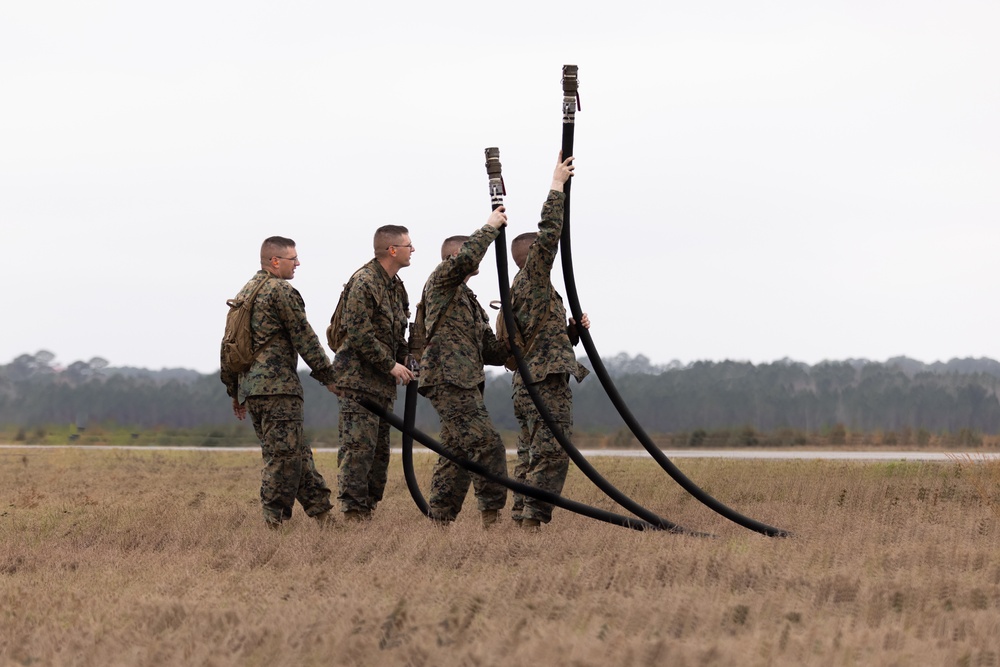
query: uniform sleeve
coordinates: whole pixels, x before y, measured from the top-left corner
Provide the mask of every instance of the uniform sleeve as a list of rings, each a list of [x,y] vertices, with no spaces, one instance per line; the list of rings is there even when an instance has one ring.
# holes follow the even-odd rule
[[[379,303],[370,278],[366,275],[360,275],[348,293],[343,317],[347,328],[346,345],[380,372],[390,373],[396,362],[396,353],[376,337],[372,322]]]
[[[454,296],[456,291],[469,275],[476,270],[490,245],[499,236],[499,230],[488,224],[473,233],[463,245],[456,256],[445,260],[433,271],[424,289],[423,295],[440,296],[425,301],[426,316],[425,325],[428,332],[438,327],[436,322],[444,313]]]
[[[399,279],[397,289],[399,297],[400,315],[400,323],[395,339],[396,351],[394,361],[405,365],[407,356],[409,352],[409,347],[406,335],[409,313],[408,307],[402,304],[409,304],[409,297],[404,285]],[[391,371],[394,366],[390,365],[387,372]],[[394,324],[394,334],[397,329]]]
[[[297,354],[302,357],[312,371],[311,376],[324,384],[332,383],[332,365],[322,346],[315,332],[309,323],[306,316],[304,302],[299,292],[295,288],[291,288],[282,294],[278,310],[284,326],[289,335],[293,347]]]
[[[499,236],[499,230],[487,224],[474,232],[462,246],[454,260],[456,285],[464,281],[467,276],[477,269],[490,245]]]
[[[236,398],[237,396],[239,381],[239,376],[233,373],[224,371],[220,371],[220,378],[222,382],[226,387],[227,395],[231,398]]]
[[[538,225],[538,237],[529,249],[524,266],[515,277],[512,287],[512,301],[520,329],[525,340],[531,340],[536,334],[536,328],[544,322],[552,295],[550,278],[562,230],[565,194],[551,189],[542,210],[541,220]]]
[[[480,314],[485,322],[482,344],[483,354],[483,361],[485,365],[500,366],[504,365],[510,353],[507,344],[499,341],[490,325],[488,316],[480,305]]]
[[[551,189],[542,209],[541,219],[538,225],[538,236],[535,242],[529,250],[526,260],[526,266],[531,274],[539,275],[543,274],[547,276],[552,270],[563,227],[565,194]]]

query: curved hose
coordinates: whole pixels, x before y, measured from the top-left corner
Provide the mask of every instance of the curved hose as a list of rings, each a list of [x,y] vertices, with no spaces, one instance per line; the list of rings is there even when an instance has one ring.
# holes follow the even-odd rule
[[[652,441],[626,405],[609,375],[587,329],[581,326],[577,328],[591,364],[605,391],[630,430],[646,450],[669,475],[686,491],[700,502],[722,516],[746,528],[768,536],[786,537],[791,535],[788,531],[773,527],[748,517],[730,508],[707,493],[685,475]],[[572,177],[564,185],[565,198],[563,227],[560,244],[565,287],[573,318],[579,323],[582,318],[582,311],[576,286],[572,257],[570,222],[570,194]],[[563,84],[564,91],[563,112],[562,154],[567,157],[572,156],[573,152],[577,90],[576,66],[565,65]]]
[[[411,496],[421,513],[426,516],[430,517],[430,507],[423,496],[416,478],[413,462],[413,437],[412,433],[415,429],[415,420],[418,395],[418,382],[414,381],[407,384],[405,395],[403,428],[399,429],[402,434],[402,463],[406,485]]]
[[[405,434],[407,433],[426,447],[469,471],[518,493],[530,496],[580,515],[634,530],[664,530],[661,526],[619,515],[571,500],[550,492],[508,478],[494,475],[481,465],[454,455],[434,439],[415,428],[410,428],[395,414],[386,410],[367,399],[360,399],[359,404]],[[714,537],[709,534],[669,529],[670,532],[684,532],[691,535],[703,537]]]
[[[510,349],[516,360],[523,383],[540,415],[561,446],[581,471],[599,488],[615,502],[642,519],[662,529],[677,532],[691,532],[643,507],[620,491],[599,473],[570,441],[555,422],[533,384],[533,379],[521,352],[514,339],[510,334],[508,341]],[[506,229],[502,227],[494,243],[502,310],[506,328],[511,334],[518,330],[511,306],[506,240]],[[494,209],[503,204],[492,184],[499,177],[500,169],[498,148],[486,148],[487,170],[491,178],[491,196]]]

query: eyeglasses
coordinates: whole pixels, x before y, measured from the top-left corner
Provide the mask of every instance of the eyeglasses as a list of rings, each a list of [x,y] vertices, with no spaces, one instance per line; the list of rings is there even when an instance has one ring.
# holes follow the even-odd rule
[[[396,248],[407,248],[412,251],[414,247],[411,242],[410,244],[409,244],[404,245],[394,244],[386,248],[386,250],[388,250],[395,247]]]
[[[298,261],[298,257],[297,255],[292,257],[287,257],[275,256],[275,258],[280,259],[296,262]]]

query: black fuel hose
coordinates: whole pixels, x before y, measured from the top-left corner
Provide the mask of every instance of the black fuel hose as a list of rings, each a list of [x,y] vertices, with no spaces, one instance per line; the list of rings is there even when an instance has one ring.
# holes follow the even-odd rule
[[[514,339],[513,332],[518,330],[511,306],[505,227],[502,227],[494,244],[503,317],[507,331],[511,333],[508,337],[509,347],[516,360],[522,381],[543,420],[559,443],[579,469],[599,488],[614,501],[643,520],[661,529],[676,532],[691,532],[649,510],[628,497],[601,475],[572,443],[554,420],[537,390],[533,385],[534,380],[531,375],[523,356]],[[502,205],[502,191],[501,169],[499,161],[499,148],[486,148],[487,172],[490,178],[491,203],[494,209]]]
[[[396,429],[409,434],[414,439],[439,455],[444,457],[472,473],[480,475],[492,482],[500,484],[513,491],[530,496],[580,515],[615,525],[641,531],[652,530],[665,530],[661,526],[623,516],[584,504],[509,478],[495,475],[479,464],[457,456],[428,435],[415,428],[408,428],[396,414],[382,408],[368,399],[360,399],[359,404],[384,420]],[[666,529],[670,532],[684,533],[701,537],[714,537],[704,533],[695,533],[678,529]]]
[[[630,430],[646,450],[669,475],[686,491],[700,502],[722,516],[746,528],[768,536],[785,537],[791,536],[788,531],[770,526],[733,510],[707,493],[685,475],[653,442],[625,403],[608,373],[587,329],[579,325],[577,329],[592,366],[605,391]],[[576,322],[580,322],[583,314],[576,285],[572,256],[570,216],[570,196],[572,177],[564,185],[565,198],[563,226],[560,243],[560,247],[565,287],[572,315]],[[563,69],[563,108],[562,153],[566,158],[573,155],[575,123],[575,113],[578,100],[577,65],[565,65]]]
[[[415,420],[418,395],[418,379],[408,383],[405,392],[403,428],[399,429],[402,434],[402,463],[406,485],[409,492],[417,507],[422,514],[429,517],[430,513],[429,505],[423,496],[416,478],[413,461],[413,432],[415,428]]]

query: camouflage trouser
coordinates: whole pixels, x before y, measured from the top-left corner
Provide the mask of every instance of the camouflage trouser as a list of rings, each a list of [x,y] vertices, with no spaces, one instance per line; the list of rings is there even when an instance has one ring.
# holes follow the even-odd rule
[[[330,490],[315,466],[311,450],[305,443],[303,428],[303,399],[297,396],[287,395],[268,396],[251,396],[247,398],[247,408],[262,449],[263,466],[260,496],[265,520],[274,523],[290,519],[296,498],[310,517],[331,509]]]
[[[514,479],[556,494],[561,494],[568,470],[569,458],[541,417],[524,385],[519,385],[513,394],[514,410],[520,426]],[[537,390],[556,423],[569,440],[572,436],[572,397],[567,374],[552,374],[532,386]],[[553,506],[515,492],[511,516],[516,520],[531,518],[547,524],[551,519]]]
[[[483,400],[482,394],[478,388],[466,389],[447,384],[431,387],[427,395],[440,418],[442,443],[450,452],[481,465],[495,475],[506,476],[506,454],[500,435],[493,426]],[[504,508],[507,492],[506,487],[489,481],[478,475],[474,475],[443,457],[439,457],[432,474],[429,504],[432,519],[443,521],[454,521],[460,511],[471,481],[474,488],[479,510],[498,510]]]
[[[390,453],[389,436],[389,425],[356,402],[364,397],[389,411],[393,400],[359,392],[347,392],[338,400],[339,406],[338,497],[341,511],[371,512],[382,498],[386,484]]]

